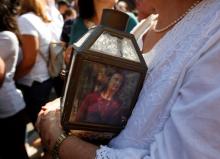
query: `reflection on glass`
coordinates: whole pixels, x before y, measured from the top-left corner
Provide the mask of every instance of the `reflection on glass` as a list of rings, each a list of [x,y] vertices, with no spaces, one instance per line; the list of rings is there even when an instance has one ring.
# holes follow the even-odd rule
[[[140,73],[112,66],[89,61],[84,61],[82,65],[82,69],[79,78],[80,83],[77,88],[75,96],[73,98],[73,103],[71,113],[69,118],[69,122],[72,123],[77,122],[99,124],[104,124],[116,126],[122,126],[126,123],[129,116],[132,105],[132,99],[134,98],[136,90],[140,77]]]
[[[122,46],[121,48],[123,53],[123,57],[127,59],[132,60],[138,62],[140,62],[136,52],[132,43],[130,39],[124,38],[123,38],[122,42]]]
[[[100,35],[100,36],[91,47],[90,49],[94,51],[96,51],[113,56],[124,58],[133,61],[140,62],[134,47],[130,39],[126,38],[120,38],[116,36],[111,35],[108,33],[104,32],[104,33]]]

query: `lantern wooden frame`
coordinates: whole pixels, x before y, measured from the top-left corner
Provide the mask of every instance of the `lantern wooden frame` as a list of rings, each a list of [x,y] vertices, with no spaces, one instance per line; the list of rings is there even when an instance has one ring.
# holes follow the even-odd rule
[[[74,50],[72,62],[71,62],[69,74],[67,79],[66,86],[62,103],[62,115],[61,124],[65,130],[78,130],[87,131],[104,132],[116,134],[122,130],[125,126],[128,119],[134,107],[143,84],[146,75],[147,67],[137,44],[135,39],[133,35],[114,29],[101,25],[100,25],[86,33],[77,43],[73,45]],[[134,87],[132,92],[125,98],[130,100],[129,104],[126,105],[127,111],[125,119],[123,122],[118,124],[94,123],[90,121],[80,121],[76,119],[76,115],[79,111],[80,104],[75,104],[76,101],[79,96],[79,91],[87,84],[84,80],[83,84],[82,76],[86,78],[86,74],[83,71],[87,66],[90,67],[98,65],[108,70],[119,70],[124,73],[124,80],[128,82],[129,80],[130,87]],[[102,33],[107,33],[111,35],[120,39],[125,38],[130,39],[131,42],[137,54],[139,61],[134,61],[124,58],[119,57],[115,57],[111,55],[101,53],[95,50],[92,50],[91,47],[100,36]],[[125,96],[127,92],[125,91],[129,85],[124,84],[122,89],[124,89]],[[93,74],[92,70],[88,75],[89,76]],[[80,103],[83,101],[78,101]],[[132,78],[136,78],[135,80]]]

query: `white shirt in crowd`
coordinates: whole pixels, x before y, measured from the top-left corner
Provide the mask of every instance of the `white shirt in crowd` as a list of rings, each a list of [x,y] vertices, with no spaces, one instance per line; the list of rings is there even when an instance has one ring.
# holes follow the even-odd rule
[[[13,80],[17,63],[18,56],[19,50],[19,45],[18,40],[15,34],[11,32],[7,31],[2,31],[4,32],[0,32],[0,57],[4,60],[6,68],[6,73],[3,85],[0,88],[0,118],[5,118],[14,115],[23,109],[24,109],[25,105],[22,95],[22,93],[18,90],[16,88],[14,80]]]
[[[40,46],[39,47],[40,52],[44,55],[44,57],[48,58],[49,52],[48,54],[49,45],[52,39],[51,33],[49,28],[48,27],[47,23],[43,22],[43,21],[40,17],[35,15],[35,14],[31,12],[22,15],[19,17],[18,18],[18,24],[21,34],[26,35],[31,35],[37,37],[38,37]],[[48,69],[47,68],[47,64],[40,53],[38,53],[37,56],[36,62],[35,64],[29,73],[19,80],[18,79],[18,83],[29,86],[31,86],[34,81],[42,82],[48,79],[49,79]]]
[[[58,9],[56,8],[55,4],[51,3],[53,4],[48,4],[46,7],[46,11],[48,16],[51,21],[51,23],[48,23],[48,25],[52,35],[52,40],[56,42],[59,41],[60,41],[60,39],[64,23],[63,17],[60,13]]]

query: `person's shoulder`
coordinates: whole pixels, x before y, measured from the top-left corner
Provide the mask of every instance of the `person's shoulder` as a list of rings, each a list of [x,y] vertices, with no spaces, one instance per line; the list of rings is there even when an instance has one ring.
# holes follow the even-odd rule
[[[32,24],[33,24],[37,25],[42,23],[43,22],[41,18],[33,13],[31,12],[27,13],[26,13],[19,16],[17,20],[18,20],[18,23],[19,27],[28,26]]]
[[[0,32],[0,56],[4,54],[5,55],[10,56],[14,56],[16,52],[17,53],[18,53],[19,47],[19,43],[17,37],[13,32],[9,31],[2,31],[4,32]]]
[[[98,92],[92,92],[88,94],[87,93],[87,97],[92,98],[99,97],[100,95],[100,93]]]
[[[84,22],[82,18],[80,17],[75,18],[77,19],[72,20],[72,25],[71,23],[72,28],[82,28],[82,27],[84,24]]]
[[[4,38],[2,37],[6,38],[4,37],[8,38],[7,37],[10,39],[17,39],[15,33],[10,31],[2,31],[1,33],[0,31],[0,36],[1,34],[0,38]]]
[[[129,16],[131,18],[137,21],[137,19],[135,15],[133,14],[135,13],[130,12],[126,12]]]
[[[84,24],[84,20],[80,17],[79,16],[74,20],[74,24],[77,25],[83,25]]]
[[[38,16],[31,12],[25,13],[25,14],[23,14],[18,17],[18,20],[23,20],[23,19],[32,21],[31,20],[34,20],[35,18],[38,18]],[[33,18],[34,18],[34,19]]]
[[[3,41],[4,41],[4,43],[8,46],[6,47],[11,47],[15,45],[18,45],[18,40],[16,35],[14,35],[16,34],[10,31],[2,31],[4,32],[0,32],[0,40]]]
[[[196,9],[195,8],[192,14],[193,15],[195,15],[195,18],[193,19],[197,18],[198,24],[199,25],[195,25],[195,29],[200,30],[203,32],[203,36],[199,36],[202,38],[211,38],[215,36],[219,32],[220,28],[220,21],[218,20],[220,17],[220,1],[218,0],[212,0],[210,1],[202,1],[200,6]],[[194,21],[190,22],[193,23],[193,22]]]

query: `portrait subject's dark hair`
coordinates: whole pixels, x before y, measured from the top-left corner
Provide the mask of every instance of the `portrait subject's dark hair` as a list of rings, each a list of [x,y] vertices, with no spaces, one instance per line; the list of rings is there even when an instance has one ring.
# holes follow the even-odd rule
[[[10,31],[14,33],[15,33],[19,40],[19,33],[16,19],[17,9],[18,5],[17,0],[0,0],[0,31]]]
[[[94,3],[93,0],[78,0],[79,18],[80,17],[83,19],[92,19],[90,18],[94,17],[95,13]]]

